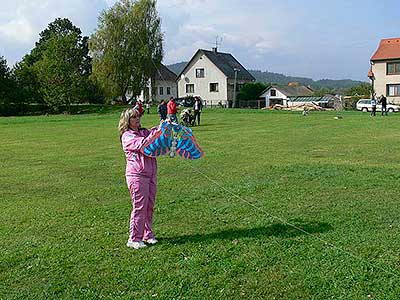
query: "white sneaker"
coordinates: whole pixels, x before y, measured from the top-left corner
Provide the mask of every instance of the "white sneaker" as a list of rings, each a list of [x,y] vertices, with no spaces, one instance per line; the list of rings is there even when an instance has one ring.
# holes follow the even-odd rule
[[[146,247],[146,245],[141,241],[137,242],[129,240],[128,241],[126,245],[128,245],[126,246],[134,249],[138,249]]]
[[[148,239],[144,241],[145,243],[153,245],[157,243],[159,241],[157,239],[153,238],[149,239]]]

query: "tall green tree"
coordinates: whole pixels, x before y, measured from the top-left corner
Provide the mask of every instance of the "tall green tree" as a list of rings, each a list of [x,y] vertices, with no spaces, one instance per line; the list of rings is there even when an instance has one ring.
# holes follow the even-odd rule
[[[237,96],[238,101],[239,100],[255,100],[259,99],[260,94],[270,85],[264,84],[266,83],[259,82],[251,83],[253,82],[249,82],[244,84]]]
[[[0,56],[0,103],[7,103],[14,102],[19,99],[18,98],[18,91],[16,87],[16,84],[13,77],[10,69],[8,66],[6,59],[2,56]]]
[[[0,56],[0,102],[8,102],[8,87],[10,74],[10,70],[7,64],[7,63],[6,59],[2,56]]]
[[[91,36],[89,45],[93,58],[93,75],[101,84],[104,89],[110,97],[120,97],[124,102],[128,102],[127,94],[130,94],[132,98],[140,94],[146,83],[147,79],[153,75],[161,63],[163,55],[163,35],[161,31],[161,21],[155,6],[156,0],[121,0],[108,10],[103,12],[99,18],[97,31]]]
[[[71,20],[58,18],[54,22],[50,23],[47,28],[40,33],[40,38],[30,53],[24,56],[23,60],[15,66],[14,71],[18,83],[22,88],[26,99],[30,102],[41,102],[43,101],[55,110],[62,105],[67,105],[81,101],[88,101],[89,93],[92,87],[89,78],[91,71],[91,59],[89,55],[88,41],[88,37],[83,37],[80,29],[72,24]]]
[[[73,103],[78,103],[85,89],[85,84],[87,80],[80,71],[79,64],[79,57],[76,56],[76,49],[74,47],[77,43],[78,38],[76,34],[69,34],[71,35],[59,36],[55,35],[47,40],[45,49],[43,50],[41,59],[33,65],[40,84],[40,90],[46,103],[55,110],[62,106],[68,106]]]

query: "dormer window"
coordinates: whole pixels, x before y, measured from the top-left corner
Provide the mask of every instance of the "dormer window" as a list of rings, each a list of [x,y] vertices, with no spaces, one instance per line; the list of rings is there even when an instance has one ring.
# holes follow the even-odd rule
[[[205,76],[205,69],[203,68],[197,68],[196,71],[196,78],[204,78]]]

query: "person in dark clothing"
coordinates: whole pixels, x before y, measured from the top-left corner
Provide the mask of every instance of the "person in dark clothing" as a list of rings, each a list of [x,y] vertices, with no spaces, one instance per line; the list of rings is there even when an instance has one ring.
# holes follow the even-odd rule
[[[379,102],[381,105],[381,114],[383,117],[384,113],[387,117],[387,100],[385,96],[383,95],[381,95]]]
[[[194,123],[196,123],[196,118],[197,120],[197,125],[200,125],[200,117],[203,106],[201,99],[198,97],[196,97],[195,100],[193,108],[194,112]]]
[[[160,121],[166,120],[167,114],[167,105],[164,100],[161,100],[160,104],[158,105],[158,109],[157,109],[160,116]]]

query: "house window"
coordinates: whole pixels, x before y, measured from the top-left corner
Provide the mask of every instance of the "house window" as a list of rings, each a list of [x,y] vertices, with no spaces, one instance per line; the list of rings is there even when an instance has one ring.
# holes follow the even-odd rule
[[[210,83],[210,92],[216,92],[220,91],[218,89],[218,83]]]
[[[159,87],[159,95],[163,95],[163,87]]]
[[[199,68],[197,69],[196,70],[196,78],[204,78],[205,76],[205,72],[204,68]]]
[[[400,62],[390,62],[392,63],[387,63],[387,75],[399,75],[400,73]]]
[[[236,92],[240,92],[240,91],[244,85],[245,84],[237,84],[236,87]]]
[[[390,96],[400,96],[400,84],[391,84],[387,85],[387,95]]]
[[[270,96],[276,96],[276,90],[275,89],[271,89],[270,94]]]
[[[170,87],[165,88],[168,89],[166,91],[167,95],[170,95],[171,94]]]
[[[186,93],[194,93],[194,84],[186,84]]]

